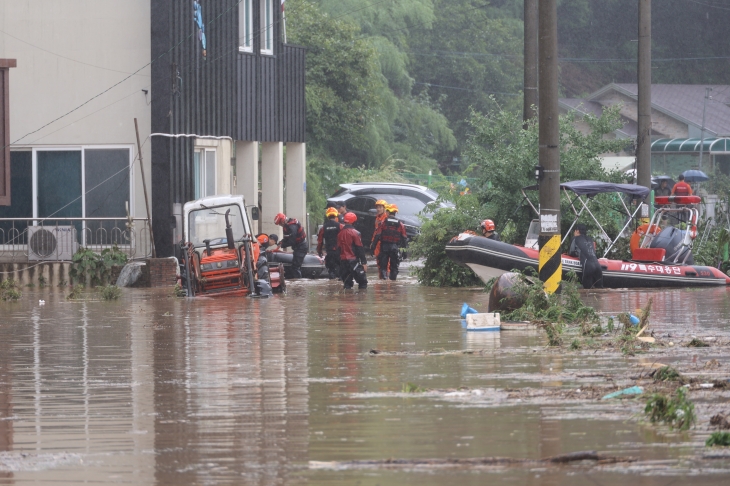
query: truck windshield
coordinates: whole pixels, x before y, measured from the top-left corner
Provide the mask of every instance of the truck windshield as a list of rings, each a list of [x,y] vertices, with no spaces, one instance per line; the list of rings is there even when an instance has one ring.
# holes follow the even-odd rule
[[[226,227],[225,214],[230,208],[229,219],[233,232],[234,240],[240,240],[245,234],[245,229],[240,207],[236,205],[225,205],[191,211],[189,217],[189,240],[193,245],[197,247],[205,245],[204,240],[209,239],[211,245],[227,244],[225,228]]]

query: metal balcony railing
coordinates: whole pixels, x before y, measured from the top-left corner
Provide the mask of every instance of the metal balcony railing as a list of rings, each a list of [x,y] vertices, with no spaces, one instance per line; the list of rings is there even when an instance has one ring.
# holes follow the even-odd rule
[[[0,262],[8,262],[19,263],[31,261],[71,261],[74,253],[82,246],[100,254],[104,249],[116,247],[131,259],[149,258],[151,254],[151,247],[148,218],[112,218],[56,218],[50,219],[36,218],[0,218]]]

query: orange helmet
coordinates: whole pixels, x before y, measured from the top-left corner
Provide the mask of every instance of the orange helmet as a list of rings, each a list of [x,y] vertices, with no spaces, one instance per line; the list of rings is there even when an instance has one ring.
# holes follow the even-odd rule
[[[268,235],[262,234],[257,237],[257,240],[261,246],[267,246],[269,241]]]
[[[275,225],[279,225],[285,222],[286,222],[287,218],[285,214],[281,213],[279,213],[275,216],[274,221]]]
[[[398,208],[396,204],[391,204],[387,206],[386,207],[386,211],[387,211],[394,214],[398,212]]]
[[[495,224],[491,219],[487,219],[483,221],[482,221],[480,225],[483,231],[494,231],[495,229]]]
[[[381,199],[381,200],[376,201],[375,206],[380,206],[387,207],[388,205],[388,203],[384,200]]]
[[[330,207],[326,209],[326,213],[325,213],[327,218],[333,217],[337,217],[339,213],[338,212],[334,207]]]
[[[355,213],[349,212],[345,214],[343,218],[344,222],[348,224],[352,224],[356,222],[357,221],[357,217]]]

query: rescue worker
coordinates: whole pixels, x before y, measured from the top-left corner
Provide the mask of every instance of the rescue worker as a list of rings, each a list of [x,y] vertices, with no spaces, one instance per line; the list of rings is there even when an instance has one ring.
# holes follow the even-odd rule
[[[585,289],[598,288],[603,288],[602,271],[595,252],[595,241],[586,235],[587,231],[585,224],[577,224],[574,232],[574,236],[570,246],[569,255],[579,258],[582,270],[582,284]]]
[[[307,236],[301,224],[294,218],[287,218],[284,213],[279,213],[275,216],[274,223],[282,227],[284,235],[284,237],[278,245],[282,248],[292,247],[293,252],[293,256],[291,268],[293,278],[302,278],[301,267],[305,256],[308,252],[308,247]]]
[[[386,274],[389,267],[389,279],[395,281],[399,272],[400,256],[400,248],[406,247],[407,237],[405,227],[395,216],[398,211],[396,204],[391,204],[385,208],[388,213],[388,217],[379,227],[374,235],[371,249],[380,244],[379,269],[385,269]]]
[[[352,225],[357,221],[357,216],[353,213],[348,212],[343,217],[345,224],[343,228],[339,231],[337,238],[338,245],[340,252],[340,267],[341,271],[340,275],[346,289],[353,289],[353,279],[357,282],[360,289],[366,289],[368,283],[366,273],[367,269],[366,265],[367,261],[360,234]]]
[[[259,280],[263,280],[267,279],[269,275],[268,262],[266,255],[266,250],[270,243],[268,236],[265,234],[259,234],[256,238],[258,245],[253,245],[255,250],[252,256],[256,261],[257,279]]]
[[[693,192],[691,186],[685,182],[685,178],[683,174],[678,175],[678,181],[673,187],[671,191],[671,196],[689,196],[693,195]]]
[[[388,217],[385,209],[388,204],[386,201],[381,199],[375,202],[376,215],[374,223],[374,229],[373,236],[378,230],[378,229]],[[378,274],[380,279],[387,279],[388,268],[381,268],[379,256],[381,248],[381,244],[377,243],[372,251],[374,257],[375,257],[378,269]]]
[[[491,239],[497,241],[501,241],[499,235],[495,231],[495,224],[492,219],[487,219],[482,221],[480,225],[482,231],[482,235],[486,238]]]
[[[347,209],[346,204],[343,202],[339,202],[335,204],[335,206],[338,212],[338,221],[343,224],[344,224],[344,215],[348,212]]]
[[[338,211],[331,207],[326,210],[326,219],[324,224],[318,234],[317,254],[321,257],[323,256],[323,251],[326,250],[325,265],[328,271],[330,279],[335,279],[339,277],[340,273],[340,260],[339,249],[337,245],[337,237],[343,225],[338,222]]]

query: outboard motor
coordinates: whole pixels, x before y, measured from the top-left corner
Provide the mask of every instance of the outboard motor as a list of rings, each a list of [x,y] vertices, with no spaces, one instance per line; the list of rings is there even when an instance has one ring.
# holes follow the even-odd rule
[[[650,248],[662,248],[666,250],[665,262],[683,263],[691,266],[694,262],[690,247],[683,246],[684,232],[676,227],[668,226],[652,239],[650,244]]]
[[[263,297],[269,297],[273,296],[273,292],[271,287],[266,280],[257,280],[255,285],[256,291],[256,296]]]

